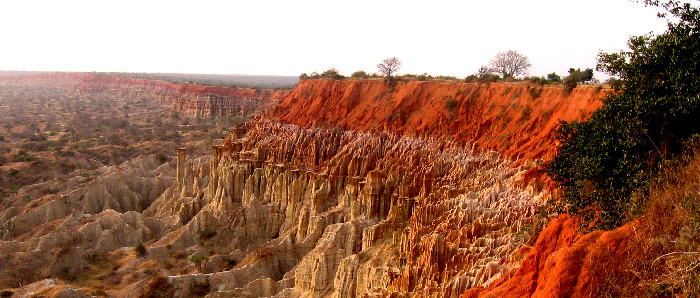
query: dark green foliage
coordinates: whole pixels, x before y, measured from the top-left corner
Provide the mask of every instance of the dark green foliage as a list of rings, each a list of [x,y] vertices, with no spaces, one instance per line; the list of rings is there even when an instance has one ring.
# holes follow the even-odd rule
[[[198,233],[198,237],[200,240],[204,240],[209,239],[213,237],[217,234],[217,232],[212,230],[205,230],[203,231],[199,231]]]
[[[631,50],[617,53],[599,53],[597,68],[619,78],[613,86],[618,92],[609,95],[604,101],[604,106],[585,121],[563,123],[557,132],[558,138],[563,144],[558,154],[548,165],[548,173],[565,191],[564,207],[571,213],[584,215],[584,219],[598,217],[597,228],[611,228],[620,225],[624,217],[637,207],[629,199],[634,192],[644,189],[664,161],[672,160],[683,152],[684,146],[693,135],[700,133],[700,13],[697,8],[675,2],[661,4],[646,1],[647,5],[661,6],[679,20],[675,23],[669,18],[668,30],[657,36],[649,35],[633,37],[627,42]]]
[[[580,80],[580,71],[574,70],[573,68],[569,70],[569,76],[565,77],[564,82],[563,80],[564,88],[564,94],[566,95],[570,94],[577,85]]]
[[[146,254],[146,250],[145,246],[141,243],[140,243],[133,247],[133,249],[136,255],[140,257]]]
[[[332,79],[337,80],[341,80],[345,78],[344,76],[340,74],[338,69],[332,68],[330,69],[325,71],[319,76],[322,78]]]
[[[365,71],[361,70],[357,71],[356,71],[351,74],[351,78],[361,79],[365,79],[369,77],[369,76]]]
[[[542,87],[536,88],[538,87],[531,87],[528,89],[530,94],[533,99],[536,99],[540,97],[543,90],[543,88]]]
[[[477,82],[479,81],[479,77],[475,75],[470,75],[465,78],[465,83],[470,83]]]
[[[590,83],[598,81],[594,79],[593,69],[588,68],[583,71],[579,69],[569,68],[569,76],[565,77],[563,82],[564,84],[564,92],[567,96],[579,83]]]
[[[304,73],[303,73],[299,76],[299,80],[306,80],[310,78],[308,74]]]
[[[547,75],[547,80],[554,82],[560,82],[562,81],[561,77],[554,72]]]

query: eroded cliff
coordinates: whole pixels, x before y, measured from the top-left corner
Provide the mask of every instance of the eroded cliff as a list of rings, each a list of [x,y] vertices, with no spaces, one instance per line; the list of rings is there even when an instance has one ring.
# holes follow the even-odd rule
[[[474,143],[477,149],[497,150],[502,154],[515,158],[551,158],[556,151],[552,130],[557,126],[560,120],[570,121],[585,118],[602,105],[601,99],[610,91],[592,87],[577,88],[567,95],[561,87],[522,84],[518,83],[510,84],[445,83],[413,81],[407,82],[398,82],[392,87],[380,81],[353,81],[303,80],[282,102],[266,115],[271,118],[305,127],[315,125],[338,126],[350,130],[389,132],[412,137],[427,138],[441,138],[448,142],[457,144]]]
[[[209,230],[217,231],[216,241],[227,244],[225,251],[242,250],[248,253],[246,266],[224,272],[205,274],[212,290],[235,296],[251,291],[261,293],[272,288],[279,297],[314,296],[352,297],[364,294],[410,293],[457,295],[470,287],[487,284],[511,268],[510,254],[523,247],[523,241],[516,236],[537,217],[546,195],[540,186],[521,182],[527,169],[493,152],[476,152],[469,148],[446,146],[443,142],[417,139],[394,135],[316,128],[305,129],[294,125],[260,121],[244,128],[248,131],[239,138],[232,135],[216,148],[211,165],[186,175],[182,183],[167,191],[144,214],[179,215],[185,231],[175,238],[153,244],[154,249],[166,245],[183,248],[195,244],[192,235]],[[208,181],[206,189],[202,187],[203,181]]]
[[[539,256],[549,242],[540,239],[532,250],[529,246],[536,224],[547,218],[551,189],[540,179],[541,162],[555,152],[552,130],[558,121],[582,118],[601,105],[598,99],[606,93],[593,88],[579,88],[566,97],[560,88],[522,85],[401,82],[392,87],[378,81],[304,81],[261,119],[239,126],[207,156],[188,158],[186,150],[179,150],[175,161],[158,166],[146,158],[120,168],[103,169],[100,177],[83,187],[43,199],[42,203],[11,208],[0,213],[0,221],[13,224],[4,228],[0,245],[4,260],[0,270],[8,271],[31,258],[40,278],[55,279],[25,284],[37,280],[20,275],[6,280],[4,286],[19,287],[18,294],[37,288],[44,291],[74,290],[64,284],[81,277],[81,270],[100,277],[109,295],[120,297],[147,295],[229,297],[308,297],[409,296],[457,297],[472,287],[504,287],[502,276],[512,276],[513,269],[544,266]],[[93,84],[134,91],[133,85],[95,82],[82,85],[88,91]],[[539,285],[527,277],[522,283]]]

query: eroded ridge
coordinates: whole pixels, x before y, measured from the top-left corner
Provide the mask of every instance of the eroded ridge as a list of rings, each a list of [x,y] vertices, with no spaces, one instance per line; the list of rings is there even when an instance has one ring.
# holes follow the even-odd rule
[[[186,149],[178,149],[176,160],[159,167],[153,157],[139,159],[123,166],[105,169],[99,177],[76,190],[45,197],[40,204],[8,209],[0,218],[14,227],[4,227],[0,250],[6,255],[0,270],[12,272],[11,263],[39,267],[40,278],[59,277],[74,278],[89,267],[93,273],[103,264],[120,264],[112,270],[115,290],[109,295],[129,296],[150,291],[154,281],[178,298],[208,293],[209,297],[357,297],[363,294],[388,295],[456,296],[471,287],[487,285],[506,271],[518,265],[517,255],[523,255],[525,227],[536,219],[548,193],[526,179],[527,167],[500,156],[497,152],[450,146],[436,139],[418,139],[394,135],[313,127],[309,128],[260,120],[236,128],[220,145],[215,145],[210,156],[188,158]],[[36,279],[17,275],[6,286],[16,286]],[[32,287],[63,287],[62,282],[40,281]],[[206,255],[196,266],[187,262]],[[144,243],[139,256],[133,248]],[[160,263],[180,265],[160,268]]]
[[[525,244],[515,236],[537,217],[539,208],[547,195],[536,187],[521,181],[527,168],[502,157],[497,152],[478,152],[458,147],[446,147],[444,143],[383,134],[316,128],[304,129],[294,125],[262,121],[237,128],[221,145],[214,147],[211,162],[184,167],[184,182],[175,184],[144,213],[151,216],[179,215],[183,228],[151,246],[155,248],[166,245],[180,249],[197,243],[194,236],[205,231],[217,231],[216,254],[228,254],[232,251],[243,251],[248,255],[232,270],[173,277],[169,280],[184,294],[193,280],[206,280],[211,291],[224,295],[276,295],[280,297],[314,296],[353,297],[363,294],[418,293],[429,296],[458,294],[470,287],[487,284],[515,265],[511,256]]]

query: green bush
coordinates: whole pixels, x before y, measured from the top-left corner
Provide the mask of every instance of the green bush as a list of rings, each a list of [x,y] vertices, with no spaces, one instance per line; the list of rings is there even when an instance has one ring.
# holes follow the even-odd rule
[[[554,82],[561,82],[562,80],[562,78],[554,72],[547,75],[547,80]]]
[[[209,239],[213,237],[217,234],[217,232],[212,230],[205,230],[203,231],[199,231],[198,233],[198,237],[200,240],[204,240]]]
[[[360,79],[365,79],[369,77],[369,76],[365,71],[361,70],[357,71],[356,71],[351,74],[351,78]]]
[[[563,143],[558,153],[547,166],[549,174],[564,191],[563,208],[571,213],[582,215],[587,222],[595,221],[596,228],[612,228],[621,224],[626,216],[630,216],[644,202],[633,202],[628,200],[634,192],[642,191],[665,161],[671,161],[679,155],[694,135],[700,133],[700,59],[695,58],[700,51],[700,11],[688,4],[669,3],[661,5],[678,20],[675,24],[670,18],[667,31],[657,36],[651,35],[632,37],[628,43],[631,50],[617,53],[601,53],[598,57],[598,69],[619,78],[615,87],[618,92],[611,93],[605,98],[603,107],[585,121],[562,122],[556,137]],[[646,0],[648,5],[658,5]]]
[[[145,246],[141,243],[140,243],[133,247],[133,249],[136,255],[140,257],[146,254],[146,250]]]
[[[338,69],[332,68],[330,69],[325,71],[320,75],[322,79],[323,78],[338,80],[341,80],[345,78],[344,76],[340,74]]]

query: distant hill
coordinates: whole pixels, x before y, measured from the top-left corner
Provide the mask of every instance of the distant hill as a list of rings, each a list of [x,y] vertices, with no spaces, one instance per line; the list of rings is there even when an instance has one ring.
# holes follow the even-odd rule
[[[192,74],[170,73],[122,73],[117,72],[113,73],[96,73],[114,76],[137,78],[155,80],[160,80],[174,83],[185,84],[192,84],[207,85],[223,87],[252,88],[257,89],[293,89],[299,81],[298,77],[294,76],[253,75],[217,74]]]
[[[117,72],[92,72],[92,74],[136,78],[154,80],[158,80],[181,84],[194,84],[225,87],[264,89],[293,89],[299,81],[298,77],[294,76],[254,75],[220,74],[194,74],[172,73],[139,73]],[[48,71],[28,71],[0,70],[0,76],[16,76],[31,75],[53,73],[59,73]],[[76,72],[66,72],[70,74]]]

